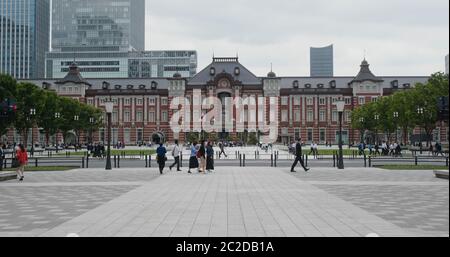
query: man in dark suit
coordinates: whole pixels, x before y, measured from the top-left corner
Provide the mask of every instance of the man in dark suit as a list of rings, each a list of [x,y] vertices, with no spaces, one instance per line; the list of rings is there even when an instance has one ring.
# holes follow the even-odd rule
[[[296,158],[294,163],[291,169],[291,172],[297,172],[294,170],[298,163],[300,162],[301,165],[305,171],[306,172],[307,172],[311,169],[305,167],[304,160],[303,162],[302,155],[302,147],[301,140],[300,137],[297,141],[296,148]]]

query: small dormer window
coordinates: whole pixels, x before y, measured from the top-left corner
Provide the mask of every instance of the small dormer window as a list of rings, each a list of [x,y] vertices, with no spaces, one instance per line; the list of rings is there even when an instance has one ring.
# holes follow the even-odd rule
[[[332,87],[333,89],[336,88],[336,81],[334,80],[332,82],[331,80],[329,84],[331,89]]]
[[[139,85],[139,89],[143,90],[147,88],[146,87],[145,85]]]
[[[320,89],[324,87],[324,84],[321,84],[321,83],[317,85],[317,89],[318,88]]]
[[[298,89],[299,87],[299,81],[297,80],[293,82],[293,87],[294,89]]]
[[[102,83],[102,89],[105,90],[109,89],[109,83],[105,81]]]
[[[45,91],[46,90],[50,89],[51,85],[49,83],[45,82],[42,83],[42,87]]]
[[[311,88],[312,85],[310,84],[305,84],[305,88]]]
[[[235,67],[234,74],[237,76],[241,75],[240,74],[240,68],[239,67]]]
[[[211,67],[210,70],[210,75],[213,76],[216,74],[216,69],[213,67]]]
[[[158,83],[154,81],[151,83],[151,88],[152,90],[156,90],[158,85]]]
[[[394,88],[398,88],[398,80],[395,80],[391,82],[391,87]]]
[[[403,84],[403,87],[406,88],[410,88],[411,86],[411,84],[410,83],[407,83]]]
[[[119,90],[123,87],[120,85],[115,85],[115,89],[118,90]]]
[[[127,85],[127,89],[130,90],[131,90],[135,87],[132,85]]]

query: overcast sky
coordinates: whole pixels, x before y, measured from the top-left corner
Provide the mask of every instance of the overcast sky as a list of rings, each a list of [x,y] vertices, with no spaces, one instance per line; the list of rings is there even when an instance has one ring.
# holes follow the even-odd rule
[[[280,76],[309,76],[309,47],[314,46],[320,47],[334,44],[335,76],[356,75],[364,55],[364,49],[373,72],[377,75],[428,75],[437,71],[443,71],[445,66],[444,57],[449,53],[449,0],[277,0],[147,0],[146,43],[147,50],[198,50],[200,70],[210,63],[213,53],[217,56],[235,56],[238,52],[241,63],[259,76],[266,75],[272,62],[274,71]]]

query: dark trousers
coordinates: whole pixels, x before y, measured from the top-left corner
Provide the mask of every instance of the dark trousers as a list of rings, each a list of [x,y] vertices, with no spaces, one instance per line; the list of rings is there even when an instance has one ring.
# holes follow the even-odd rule
[[[171,170],[176,164],[177,166],[177,171],[180,171],[180,157],[174,157],[174,163],[170,166]]]
[[[226,158],[227,156],[225,152],[224,149],[221,149],[221,152],[219,154],[219,158],[221,158],[221,156],[223,153]]]
[[[165,162],[158,162],[159,166],[160,173],[163,174],[163,171],[165,167]]]
[[[293,165],[292,166],[291,171],[294,171],[295,168],[299,162],[300,162],[300,163],[304,170],[308,169],[306,168],[303,160],[301,156],[297,156],[295,160]]]

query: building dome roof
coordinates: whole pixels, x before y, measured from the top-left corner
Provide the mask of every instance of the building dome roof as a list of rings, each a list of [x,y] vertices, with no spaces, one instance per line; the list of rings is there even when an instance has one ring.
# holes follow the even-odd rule
[[[267,75],[267,77],[272,78],[276,78],[276,73],[275,73],[272,71],[270,71]]]
[[[180,73],[176,72],[173,76],[173,78],[181,78],[182,76]]]
[[[377,83],[378,82],[383,82],[383,80],[375,76],[371,71],[369,67],[371,67],[365,58],[362,62],[360,67],[361,67],[360,71],[357,76],[353,79],[351,83],[355,82],[359,82],[370,81]]]

